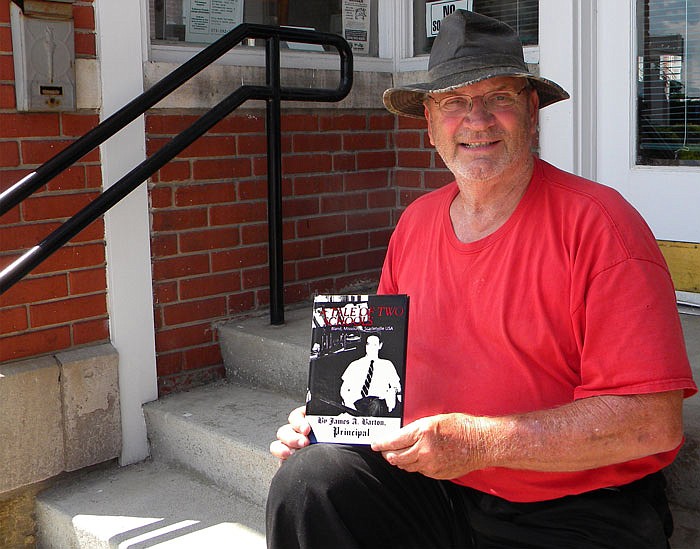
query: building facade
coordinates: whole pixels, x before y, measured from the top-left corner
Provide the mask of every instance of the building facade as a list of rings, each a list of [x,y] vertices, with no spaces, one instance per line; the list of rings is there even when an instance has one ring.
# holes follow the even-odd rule
[[[340,103],[282,103],[282,153],[285,301],[295,304],[317,293],[371,286],[376,284],[390,233],[402,209],[416,197],[452,179],[428,141],[424,123],[395,117],[382,109],[381,92],[390,86],[424,78],[429,50],[442,15],[459,6],[496,16],[515,26],[523,38],[526,61],[541,74],[561,84],[573,97],[541,111],[539,154],[552,164],[619,189],[641,212],[653,229],[671,266],[680,301],[700,304],[700,33],[700,0],[532,0],[439,2],[386,0],[219,2],[219,11],[200,0],[60,0],[41,2],[0,3],[0,191],[4,191],[239,22],[303,26],[346,36],[355,52],[354,87]],[[224,377],[216,323],[269,306],[265,105],[252,101],[230,115],[0,298],[0,364],[6,378],[14,365],[83,347],[111,345],[117,351],[122,444],[119,456],[124,465],[146,458],[148,451],[141,405],[163,394]],[[5,267],[241,84],[264,82],[264,52],[260,43],[249,39],[0,218],[0,269]],[[67,12],[72,28],[75,107],[26,109],[19,94],[16,15],[34,4],[46,4],[47,21]],[[337,77],[337,55],[305,44],[283,44],[282,77],[290,86],[333,87]],[[40,58],[52,58],[49,38],[39,36]]]

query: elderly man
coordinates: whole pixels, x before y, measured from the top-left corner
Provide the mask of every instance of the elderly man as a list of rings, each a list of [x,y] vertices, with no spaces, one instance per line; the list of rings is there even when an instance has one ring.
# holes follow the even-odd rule
[[[696,392],[685,350],[670,276],[650,230],[636,211],[611,189],[561,171],[532,155],[539,109],[569,96],[558,85],[528,72],[516,34],[506,25],[471,12],[459,11],[444,19],[430,56],[429,82],[387,90],[383,99],[390,112],[427,119],[429,137],[456,181],[419,199],[404,212],[390,242],[378,292],[408,294],[411,298],[405,400],[406,424],[395,438],[374,441],[370,449],[336,445],[308,445],[308,426],[301,408],[293,412],[270,449],[283,463],[272,484],[268,505],[268,543],[270,547],[397,548],[666,548],[672,528],[661,469],[672,462],[682,442],[682,399]]]

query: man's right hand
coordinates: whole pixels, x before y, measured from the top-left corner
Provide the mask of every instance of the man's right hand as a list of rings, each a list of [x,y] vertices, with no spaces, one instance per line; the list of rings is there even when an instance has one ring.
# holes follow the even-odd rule
[[[296,450],[309,445],[310,441],[308,436],[312,428],[306,418],[305,409],[305,405],[293,410],[288,417],[288,424],[284,425],[277,430],[277,440],[273,441],[270,446],[270,452],[282,462],[291,456]]]

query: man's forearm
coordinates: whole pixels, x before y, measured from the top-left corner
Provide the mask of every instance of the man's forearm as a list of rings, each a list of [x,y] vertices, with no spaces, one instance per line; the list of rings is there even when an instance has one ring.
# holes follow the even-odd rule
[[[381,452],[390,463],[410,472],[418,472],[432,478],[453,479],[475,470],[491,467],[503,467],[544,471],[579,471],[627,461],[674,449],[682,440],[682,391],[643,395],[590,397],[553,409],[500,417],[480,417],[456,412],[421,418],[403,427],[396,436],[372,442],[372,449]]]
[[[496,418],[467,418],[467,437],[479,437],[481,441],[470,441],[478,446],[485,466],[496,466],[544,471],[579,471],[622,462],[670,450],[678,446],[682,438],[682,391],[641,395],[619,396],[606,395],[588,398],[554,409]]]

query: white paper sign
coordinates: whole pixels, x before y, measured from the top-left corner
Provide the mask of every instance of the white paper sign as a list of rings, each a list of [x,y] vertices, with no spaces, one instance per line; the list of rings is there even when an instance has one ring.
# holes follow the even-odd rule
[[[185,39],[189,42],[202,42],[209,43],[213,42],[243,22],[244,0],[183,0],[183,16],[185,20]]]
[[[343,36],[352,48],[353,53],[369,53],[370,23],[370,0],[343,0]]]
[[[437,36],[440,29],[440,24],[442,19],[453,12],[458,9],[462,9],[471,11],[473,6],[473,0],[457,0],[455,1],[439,1],[426,3],[426,34],[428,38]]]

